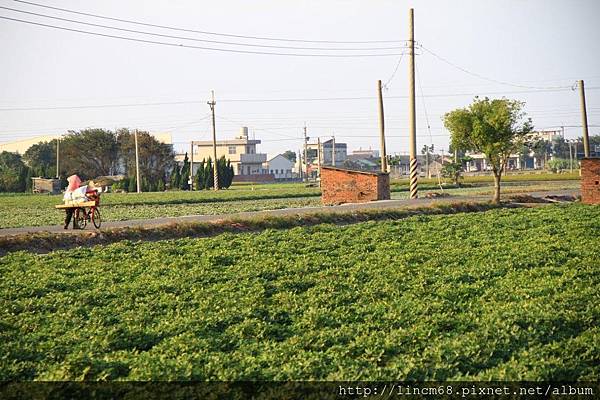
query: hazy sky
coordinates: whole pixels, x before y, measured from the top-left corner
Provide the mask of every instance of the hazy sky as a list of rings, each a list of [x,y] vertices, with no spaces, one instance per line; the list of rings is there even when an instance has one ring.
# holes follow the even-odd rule
[[[178,149],[190,141],[210,138],[209,99],[211,89],[215,89],[218,138],[232,138],[244,124],[263,142],[258,151],[274,154],[301,147],[302,127],[306,121],[310,138],[336,136],[337,140],[347,142],[350,149],[378,147],[376,80],[389,81],[398,62],[399,55],[357,58],[300,57],[233,53],[142,43],[84,34],[0,19],[0,142],[88,127],[127,127],[172,133]],[[525,100],[526,110],[538,129],[581,124],[578,92],[567,89],[578,79],[586,80],[589,123],[600,127],[600,3],[596,0],[532,1],[380,1],[376,0],[264,1],[221,0],[119,1],[31,0],[35,3],[106,16],[180,28],[238,35],[317,41],[402,41],[408,37],[408,8],[415,8],[415,40],[429,50],[471,73],[515,86],[496,83],[466,73],[419,49],[416,63],[423,97],[417,99],[418,149],[430,142],[447,149],[448,137],[440,118],[447,111],[467,105],[476,94]],[[0,6],[46,15],[121,28],[190,38],[267,46],[353,48],[403,46],[402,42],[344,44],[257,40],[162,29],[79,15],[8,0],[0,0]],[[403,57],[385,95],[388,152],[406,152],[408,147],[407,57]],[[0,8],[0,16],[98,33],[194,46],[253,51],[316,54],[324,51],[229,45],[144,35],[42,17]],[[400,54],[402,49],[353,51],[328,50],[326,54]],[[566,127],[567,138],[580,136],[581,127]],[[591,133],[600,133],[599,127],[591,127]]]

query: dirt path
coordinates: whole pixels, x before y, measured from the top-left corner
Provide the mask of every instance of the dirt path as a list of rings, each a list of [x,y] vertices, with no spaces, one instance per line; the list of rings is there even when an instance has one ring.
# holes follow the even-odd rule
[[[451,204],[469,202],[486,202],[490,200],[489,195],[479,195],[477,196],[460,196],[432,199],[421,198],[412,200],[408,199],[398,200],[387,200],[356,204],[346,204],[335,206],[327,206],[280,209],[217,215],[195,215],[176,217],[167,217],[161,218],[103,222],[101,230],[128,227],[142,227],[149,228],[179,223],[200,222],[213,222],[225,219],[246,218],[265,216],[280,216],[299,215],[319,213],[346,213],[360,210],[422,207],[434,204]],[[61,233],[74,235],[91,232],[96,229],[88,227],[84,230],[64,230],[61,224],[52,226],[43,226],[0,229],[0,237],[5,236],[44,232]],[[556,191],[531,192],[526,194],[536,197],[540,197],[552,195],[570,195],[575,196],[579,195],[579,190],[560,190]],[[510,193],[511,196],[518,193]]]

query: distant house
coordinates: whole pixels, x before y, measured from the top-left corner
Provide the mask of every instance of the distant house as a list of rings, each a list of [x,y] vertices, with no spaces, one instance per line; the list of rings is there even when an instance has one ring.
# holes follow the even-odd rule
[[[262,142],[259,140],[248,139],[248,127],[242,127],[239,135],[235,139],[223,140],[218,140],[216,143],[217,159],[223,156],[229,160],[234,167],[234,173],[237,175],[259,175],[267,173],[263,167],[263,163],[265,163],[267,158],[266,154],[256,152],[256,145]],[[196,174],[199,164],[203,159],[207,160],[213,157],[213,143],[211,139],[207,141],[193,141],[193,150],[194,174]],[[177,162],[182,163],[186,154],[178,154],[175,158]],[[187,158],[191,161],[189,153]]]
[[[328,166],[333,165],[333,148],[334,140],[332,139],[320,142],[321,160],[322,166]],[[348,158],[347,151],[347,144],[345,143],[335,142],[335,165],[340,166]],[[318,143],[307,143],[307,156],[309,164],[317,164],[317,157],[319,148]]]
[[[266,166],[268,173],[273,175],[277,179],[292,179],[294,176],[293,169],[294,171],[294,162],[280,154],[267,161]]]
[[[349,169],[365,171],[379,171],[381,167],[376,161],[378,159],[368,158],[364,158],[350,157],[343,163],[343,167]]]
[[[368,149],[364,149],[360,148],[357,150],[353,150],[351,154],[347,155],[349,159],[375,159],[380,157],[380,155],[379,150],[374,150],[370,148]]]

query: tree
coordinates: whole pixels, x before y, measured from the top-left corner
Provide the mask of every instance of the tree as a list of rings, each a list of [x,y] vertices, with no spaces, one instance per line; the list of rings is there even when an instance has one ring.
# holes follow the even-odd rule
[[[555,158],[554,158],[548,162],[548,166],[552,172],[557,173],[559,173],[568,169],[569,169],[570,165],[570,160],[568,159],[557,158],[559,157]]]
[[[40,142],[29,147],[23,155],[23,159],[32,170],[32,175],[48,178],[56,176],[56,139],[49,142]]]
[[[205,188],[208,189],[212,189],[214,186],[214,175],[212,161],[211,157],[209,157],[206,163],[205,168],[204,174],[205,182]]]
[[[546,169],[546,166],[548,155],[552,154],[552,143],[549,141],[544,139],[540,139],[530,143],[530,149],[533,153],[536,159],[540,160],[540,166],[544,169]]]
[[[127,187],[127,191],[131,193],[137,192],[137,181],[135,175],[131,176],[130,176]]]
[[[118,155],[118,147],[117,140],[114,133],[108,130],[100,129],[86,129],[79,131],[71,131],[62,138],[60,145],[61,161],[61,174],[63,170],[66,175],[76,174],[84,179],[107,175],[112,175],[117,165]]]
[[[142,183],[144,178],[148,181],[147,187],[151,190],[155,190],[160,180],[164,181],[166,173],[174,167],[175,163],[173,150],[171,145],[159,142],[155,137],[144,131],[138,131],[138,144],[139,166]],[[116,138],[119,150],[119,164],[125,167],[126,174],[130,176],[136,174],[135,155],[135,133],[127,129],[119,129],[116,134]]]
[[[27,178],[29,173],[29,169],[22,160],[20,154],[4,151],[0,153],[0,192],[25,192],[27,185]]]
[[[296,161],[296,154],[294,151],[288,150],[282,154],[282,156],[295,163]]]
[[[563,137],[555,137],[552,142],[552,154],[553,158],[555,157],[565,159],[569,159],[569,145],[565,140]]]
[[[463,168],[462,167],[462,161],[460,162],[452,162],[445,164],[442,168],[441,173],[442,177],[447,178],[452,180],[455,185],[460,186],[460,181],[462,177]]]
[[[177,163],[174,163],[174,165],[170,175],[170,187],[171,189],[175,189],[175,188],[179,189],[181,179],[180,168]]]
[[[204,177],[205,169],[205,160],[203,159],[199,164],[196,172],[195,179],[196,190],[201,190],[205,189],[205,175]]]
[[[186,151],[185,155],[183,165],[181,169],[180,188],[180,189],[185,190],[189,190],[189,187],[188,178],[190,174],[190,165],[188,157],[188,153]]]
[[[492,167],[494,178],[494,189],[493,202],[500,203],[500,193],[501,177],[505,170],[510,155],[519,149],[526,140],[527,136],[533,129],[530,119],[525,119],[526,115],[523,111],[524,103],[515,100],[501,99],[491,100],[487,98],[481,99],[476,97],[471,105],[466,108],[457,109],[444,115],[444,125],[451,132],[451,147],[483,153]]]

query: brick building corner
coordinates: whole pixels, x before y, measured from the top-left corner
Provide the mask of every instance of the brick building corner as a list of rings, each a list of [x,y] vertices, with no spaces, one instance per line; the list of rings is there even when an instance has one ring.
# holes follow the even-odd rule
[[[581,191],[582,203],[587,204],[600,204],[600,158],[584,158],[581,162]]]
[[[390,199],[390,189],[389,174],[382,172],[370,172],[349,170],[332,167],[321,167],[321,180],[322,202],[325,205],[330,205],[346,203],[359,203],[380,200],[385,200]]]

